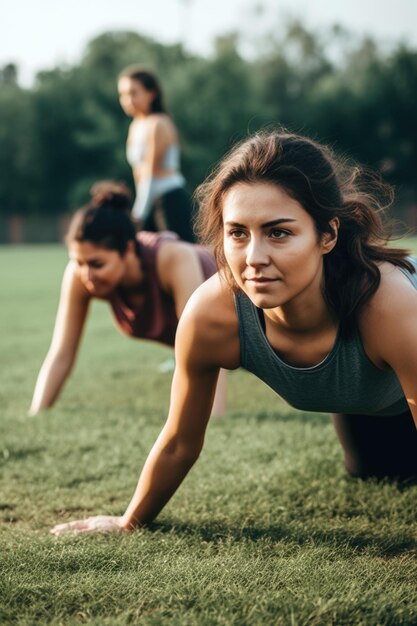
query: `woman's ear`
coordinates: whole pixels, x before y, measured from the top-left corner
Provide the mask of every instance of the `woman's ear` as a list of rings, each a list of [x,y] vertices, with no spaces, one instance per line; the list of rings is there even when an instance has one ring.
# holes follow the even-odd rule
[[[327,254],[332,251],[335,246],[337,242],[340,223],[339,219],[336,217],[329,220],[329,225],[331,229],[331,232],[325,233],[322,235],[322,239],[321,241],[323,250],[323,254]]]

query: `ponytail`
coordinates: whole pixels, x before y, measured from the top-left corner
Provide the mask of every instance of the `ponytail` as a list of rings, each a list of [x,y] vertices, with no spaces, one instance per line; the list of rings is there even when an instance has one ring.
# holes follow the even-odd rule
[[[108,180],[97,181],[91,188],[90,191],[91,198],[90,205],[94,206],[97,208],[108,206],[114,210],[123,212],[129,215],[132,205],[132,197],[130,191],[125,183]]]
[[[136,241],[136,231],[130,215],[132,201],[130,191],[124,183],[112,181],[100,181],[93,185],[90,191],[91,197],[90,202],[75,213],[70,224],[66,239],[67,245],[73,241],[81,242],[88,241],[98,246],[118,251],[120,255],[124,255],[129,241],[134,241],[138,252],[138,245]]]

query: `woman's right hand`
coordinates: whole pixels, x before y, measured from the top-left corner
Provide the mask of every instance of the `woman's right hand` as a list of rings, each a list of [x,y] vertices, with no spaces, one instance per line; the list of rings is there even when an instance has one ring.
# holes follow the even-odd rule
[[[101,533],[128,532],[128,529],[123,526],[123,518],[120,516],[110,516],[101,515],[97,516],[93,516],[85,519],[77,520],[65,523],[59,524],[53,527],[50,532],[56,536],[59,536],[64,534]]]

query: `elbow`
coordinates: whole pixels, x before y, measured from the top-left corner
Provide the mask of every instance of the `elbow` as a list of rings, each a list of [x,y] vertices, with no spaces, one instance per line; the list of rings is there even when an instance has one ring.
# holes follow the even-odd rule
[[[181,464],[190,469],[197,461],[199,457],[202,450],[202,446],[191,446],[193,447],[188,447],[177,451],[177,456],[180,460]]]
[[[165,452],[176,459],[180,464],[186,467],[192,467],[198,459],[203,447],[203,441],[193,442],[178,440],[174,438],[167,442],[165,448]]]
[[[200,454],[202,450],[202,446],[198,449],[194,450],[186,455],[184,455],[184,462],[190,467],[191,467],[196,463],[200,456]]]

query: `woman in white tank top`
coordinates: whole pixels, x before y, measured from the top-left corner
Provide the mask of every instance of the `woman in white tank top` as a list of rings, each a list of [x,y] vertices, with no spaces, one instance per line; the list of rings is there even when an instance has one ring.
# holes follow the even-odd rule
[[[170,230],[176,232],[185,241],[195,241],[192,226],[192,206],[190,198],[185,188],[185,180],[180,171],[180,154],[177,130],[171,118],[166,111],[160,86],[156,78],[152,73],[137,66],[126,68],[119,76],[118,87],[120,104],[125,113],[133,118],[129,130],[126,149],[127,159],[132,168],[136,189],[136,199],[131,213],[143,229],[150,231]]]

